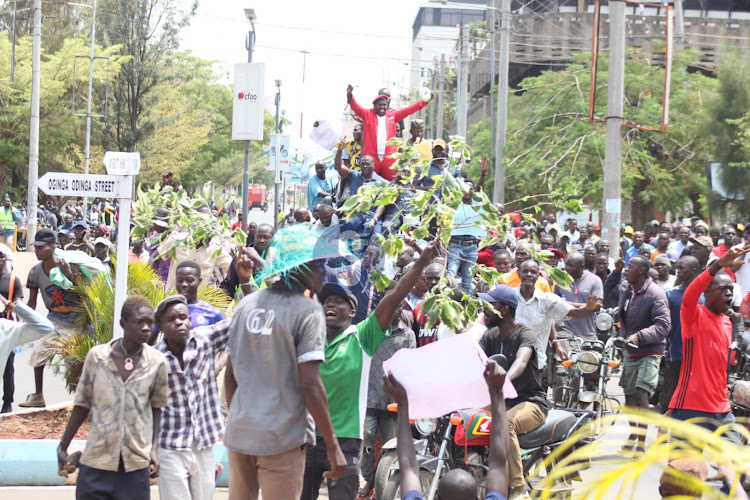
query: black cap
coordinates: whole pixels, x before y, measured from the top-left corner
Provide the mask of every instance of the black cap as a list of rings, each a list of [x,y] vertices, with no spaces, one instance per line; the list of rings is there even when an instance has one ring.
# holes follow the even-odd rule
[[[155,310],[154,316],[155,322],[158,322],[166,310],[173,305],[178,304],[183,304],[187,306],[187,302],[186,298],[182,295],[176,294],[167,297],[160,301]]]
[[[46,244],[50,244],[55,245],[57,241],[55,235],[53,231],[49,229],[40,229],[36,234],[35,239],[33,244],[36,246],[41,246]]]
[[[319,295],[320,303],[324,303],[327,297],[333,295],[341,296],[347,298],[353,309],[357,310],[358,301],[356,296],[347,288],[337,283],[326,283]]]

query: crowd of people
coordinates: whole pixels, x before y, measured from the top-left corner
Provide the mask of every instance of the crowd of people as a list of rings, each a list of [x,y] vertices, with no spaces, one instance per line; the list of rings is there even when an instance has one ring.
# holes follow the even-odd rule
[[[367,110],[357,103],[349,86],[346,100],[362,122],[351,141],[340,140],[332,168],[319,161],[308,189],[308,206],[294,209],[281,229],[238,220],[235,227],[247,230],[247,245],[229,249],[220,244],[167,253],[180,239],[163,208],[157,212],[149,238],[133,242],[129,261],[151,264],[172,294],[155,306],[139,295],[127,298],[121,312],[122,337],[90,349],[76,389],[73,411],[57,451],[62,473],[78,466],[77,498],[149,498],[149,478],[156,477],[161,499],[211,498],[219,469],[212,448],[222,438],[229,452],[229,498],[315,500],[325,478],[331,500],[367,500],[374,496],[377,437],[385,442],[398,435],[403,499],[422,498],[408,423],[408,398],[399,380],[383,374],[383,363],[401,349],[416,349],[458,335],[472,335],[486,355],[503,354],[509,361],[507,372],[489,361],[485,373],[494,421],[487,486],[487,499],[528,498],[517,437],[542,425],[548,413],[549,389],[545,366],[568,357],[555,323],[562,320],[565,332],[586,339],[595,336],[594,312],[603,307],[619,307],[620,333],[627,341],[621,380],[627,406],[647,410],[658,381],[660,360],[666,355],[667,368],[658,410],[679,420],[707,417],[701,424],[714,429],[733,421],[725,388],[729,343],[741,328],[740,302],[750,300],[750,225],[726,224],[716,231],[698,217],[672,223],[651,221],[640,232],[624,224],[618,241],[603,240],[599,225],[545,214],[532,221],[510,213],[511,231],[497,244],[478,249],[484,234],[473,193],[482,189],[487,170],[487,158],[480,159],[480,177],[474,182],[449,162],[449,146],[441,139],[425,140],[423,121],[411,119],[407,145],[430,163],[427,171],[407,180],[394,167],[396,124],[426,105],[425,100],[398,111],[389,110],[389,93],[381,91]],[[60,222],[37,231],[33,245],[39,262],[27,277],[28,305],[21,304],[23,289],[12,271],[12,249],[0,244],[0,289],[8,318],[13,312],[25,321],[23,330],[3,321],[1,327],[15,333],[0,340],[0,362],[13,380],[12,349],[31,340],[75,334],[76,294],[50,279],[54,268],[75,283],[81,272],[55,250],[79,251],[106,262],[99,247],[117,228],[116,208],[105,201],[89,209],[66,206]],[[417,191],[437,192],[439,176],[462,176],[466,189],[446,245],[436,238],[417,240],[404,231],[405,248],[397,258],[385,256],[379,235],[400,234],[410,223],[406,210]],[[452,299],[459,303],[474,295],[489,304],[478,317],[453,329],[421,308],[446,278]],[[350,218],[341,208],[366,183],[398,184],[403,187],[394,203],[375,205],[370,211]],[[439,498],[477,498],[474,479],[457,471],[441,479]],[[240,301],[229,318],[196,296],[203,280]],[[36,346],[31,358],[37,388],[20,407],[43,407],[43,372],[48,359]],[[70,443],[87,417],[91,422],[86,447],[79,460],[67,454]],[[645,433],[636,423],[620,451],[636,455],[644,451]],[[497,270],[499,280],[487,283],[473,272],[476,264]],[[567,288],[555,283],[548,268],[564,269],[573,281]],[[504,400],[501,388],[507,376],[518,397]],[[374,269],[390,277],[390,285],[379,290]],[[40,294],[48,311],[46,319],[33,312]],[[348,232],[363,243],[360,249],[340,242]],[[386,410],[392,400],[399,403],[398,416]],[[12,383],[9,400],[4,399],[3,411],[11,411]]]

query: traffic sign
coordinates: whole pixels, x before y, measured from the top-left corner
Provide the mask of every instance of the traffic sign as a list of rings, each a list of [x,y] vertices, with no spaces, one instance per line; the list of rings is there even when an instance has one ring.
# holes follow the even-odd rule
[[[37,180],[37,187],[46,194],[56,196],[68,196],[116,198],[130,198],[130,183],[125,176],[81,174],[56,172],[48,172]]]

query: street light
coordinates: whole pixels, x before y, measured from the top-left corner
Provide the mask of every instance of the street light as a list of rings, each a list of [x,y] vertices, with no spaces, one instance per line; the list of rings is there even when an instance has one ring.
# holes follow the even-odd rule
[[[245,230],[248,219],[249,205],[248,206],[249,188],[249,158],[250,140],[245,140],[244,165],[242,191],[242,211],[244,228]],[[248,52],[248,63],[252,62],[253,49],[255,42],[255,34],[254,21],[258,19],[253,8],[245,8],[244,12],[246,19],[251,23],[251,29],[246,36],[245,45]]]
[[[277,79],[275,83],[277,90],[275,98],[276,113],[275,132],[275,153],[274,204],[275,208],[274,215],[274,228],[278,230],[278,215],[281,207],[280,198],[281,195],[280,188],[282,180],[280,174],[280,162],[279,158],[281,153],[280,149],[281,141],[280,131],[281,131],[280,119],[281,85],[281,80]]]

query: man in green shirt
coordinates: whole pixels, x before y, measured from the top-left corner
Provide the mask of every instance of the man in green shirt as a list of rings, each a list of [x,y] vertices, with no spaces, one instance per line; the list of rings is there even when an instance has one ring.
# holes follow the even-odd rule
[[[382,299],[374,311],[361,323],[351,325],[357,309],[357,298],[351,291],[337,283],[326,284],[319,296],[323,306],[326,324],[325,360],[320,367],[320,375],[328,397],[329,410],[335,433],[347,463],[346,471],[338,481],[328,481],[329,500],[350,500],[356,498],[359,481],[359,462],[366,409],[369,371],[372,356],[389,333],[394,314],[417,282],[424,269],[436,255],[436,240],[427,246],[413,266]],[[300,500],[316,500],[323,479],[323,472],[330,469],[327,458],[327,449],[324,440],[317,440],[315,447],[308,447],[307,452],[303,491]]]

